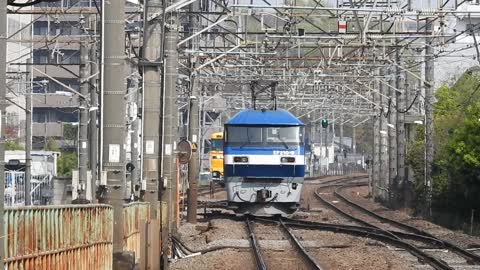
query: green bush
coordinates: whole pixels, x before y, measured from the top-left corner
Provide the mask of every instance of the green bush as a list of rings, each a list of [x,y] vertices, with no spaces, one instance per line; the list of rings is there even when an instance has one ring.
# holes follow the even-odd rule
[[[15,141],[11,140],[9,140],[5,142],[5,150],[12,150],[10,151],[19,150],[25,150],[24,146],[20,144]]]
[[[76,153],[73,153],[63,152],[59,158],[58,157],[57,166],[57,174],[60,176],[71,177],[72,175],[72,170],[76,169],[78,166],[78,158]]]

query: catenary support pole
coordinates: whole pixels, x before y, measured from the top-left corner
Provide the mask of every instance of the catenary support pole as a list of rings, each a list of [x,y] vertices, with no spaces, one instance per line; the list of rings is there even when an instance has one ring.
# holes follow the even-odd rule
[[[138,112],[141,111],[142,103],[143,102],[142,97],[143,92],[141,88],[139,83],[137,82],[135,95],[134,95],[137,111],[137,116],[132,123],[132,129],[133,131],[131,137],[131,161],[135,169],[131,173],[131,178],[133,190],[132,192],[136,198],[140,196],[139,192],[141,183],[140,179],[141,165],[141,156],[139,142],[141,131],[141,123],[142,119]]]
[[[145,18],[144,57],[148,64],[145,64],[143,68],[144,92],[144,116],[143,118],[145,127],[143,137],[144,161],[144,171],[146,183],[145,200],[151,204],[151,219],[157,218],[158,191],[160,176],[159,170],[160,164],[159,160],[162,147],[160,140],[161,99],[162,79],[161,50],[162,28],[161,15],[150,21],[146,19],[156,13],[160,13],[162,9],[162,1],[158,0],[148,0],[146,3],[147,18]]]
[[[174,147],[177,137],[177,120],[174,116],[177,109],[176,102],[176,83],[178,71],[177,70],[177,59],[178,55],[177,51],[178,33],[176,15],[172,15],[167,18],[167,24],[170,26],[166,29],[165,40],[165,77],[164,98],[164,109],[162,117],[163,129],[163,168],[162,175],[166,185],[166,189],[161,196],[162,202],[166,202],[169,210],[168,215],[169,231],[172,232],[175,228],[174,224],[175,222],[174,216],[176,207],[174,203],[175,180],[176,174]]]
[[[396,86],[399,91],[396,91],[397,102],[396,105],[397,116],[396,127],[397,153],[397,162],[396,201],[397,207],[403,206],[405,198],[404,199],[405,179],[405,155],[406,145],[405,128],[405,113],[406,107],[405,90],[405,72],[397,66],[396,71]],[[400,49],[397,49],[396,55],[396,59],[397,65],[403,65],[402,52]]]
[[[4,211],[4,202],[5,180],[5,173],[4,175],[5,167],[5,140],[4,136],[5,132],[5,123],[4,125],[6,119],[5,115],[6,95],[6,57],[7,23],[7,1],[0,1],[0,215],[3,221]],[[3,238],[0,242],[0,268],[4,270],[4,260],[5,248]],[[4,232],[4,222],[0,222],[0,232]]]
[[[197,145],[196,150],[192,152],[192,156],[188,165],[188,178],[189,182],[187,214],[187,222],[192,223],[197,223],[197,186],[199,175],[199,162],[200,148],[199,150],[200,126],[199,103],[201,93],[200,92],[201,86],[195,72],[193,72],[196,66],[196,58],[190,60],[190,65],[192,73],[190,75],[190,92],[189,125],[189,139],[191,143]],[[192,15],[189,16],[191,31],[192,35],[196,33],[201,26],[198,15]],[[195,51],[198,50],[199,44],[199,36],[195,36],[190,43],[190,48]],[[196,12],[200,11],[200,2],[198,0],[192,4],[191,9],[192,12]]]
[[[388,188],[389,192],[388,199],[389,203],[392,203],[392,200],[395,193],[392,189],[394,185],[397,174],[397,166],[396,159],[397,155],[396,134],[395,128],[396,122],[396,111],[395,107],[396,97],[395,89],[389,86],[389,95],[391,98],[391,102],[389,102],[388,113],[389,117],[387,127],[388,125],[388,134],[389,156],[389,171]],[[393,81],[393,77],[388,84],[392,85]]]
[[[380,135],[379,137],[380,121],[379,111],[376,107],[375,114],[373,120],[373,155],[372,159],[373,163],[372,182],[372,196],[374,200],[378,199],[380,181]],[[378,104],[380,103],[380,95],[376,93],[373,94],[375,103]]]
[[[434,137],[433,114],[433,105],[434,83],[434,59],[433,36],[426,39],[425,64],[425,139],[425,154],[426,158],[425,163],[425,183],[427,191],[427,198],[426,209],[429,215],[431,211],[432,195],[433,184],[432,181],[432,168],[434,153],[434,146],[433,141]],[[427,20],[426,27],[427,34],[432,34],[433,28],[433,20]]]
[[[326,129],[325,127],[325,145],[326,149],[325,153],[326,159],[326,175],[329,175],[330,159],[329,157],[331,153],[328,152],[330,152],[329,149],[330,143],[329,145],[330,139],[330,131],[331,127],[330,123]]]
[[[25,133],[25,205],[32,205],[31,188],[31,162],[32,140],[32,93],[33,87],[31,74],[29,71],[29,75],[27,80],[28,84],[26,88],[25,99],[26,103],[25,108],[26,108]],[[32,59],[27,59],[28,67],[31,67]]]
[[[353,154],[356,154],[356,127],[352,127],[352,146],[351,146]]]
[[[90,71],[89,54],[89,50],[87,42],[83,41],[80,45],[80,92],[84,97],[79,96],[79,141],[78,145],[79,153],[79,163],[78,167],[79,171],[79,180],[77,188],[78,196],[74,203],[86,203],[86,190],[87,182],[88,160],[88,136],[89,106],[88,101],[85,97],[89,96],[90,87],[89,82]]]
[[[189,190],[188,191],[188,201],[187,222],[192,223],[196,223],[197,219],[197,187],[199,172],[199,149],[195,150],[197,151],[192,152],[192,156],[188,165]],[[189,138],[192,143],[198,145],[199,131],[199,104],[198,104],[200,92],[199,89],[198,81],[194,76],[191,81],[192,82],[191,91],[190,101],[189,124]]]
[[[340,121],[339,128],[340,136],[339,140],[340,148],[339,146],[340,153],[341,159],[340,157],[340,162],[341,174],[345,174],[345,163],[344,146],[344,125],[343,112],[340,116]],[[342,106],[342,113],[343,111],[343,103]]]
[[[126,88],[123,78],[125,62],[125,42],[124,23],[125,1],[103,1],[104,17],[103,15],[104,27],[102,33],[104,37],[104,58],[103,113],[103,168],[107,173],[106,199],[105,203],[112,205],[114,214],[113,219],[113,237],[114,269],[116,269],[116,262],[120,262],[119,256],[121,256],[123,249],[123,212],[125,181],[125,168],[124,164],[125,154],[124,146],[125,130],[125,100]]]
[[[97,125],[99,108],[98,95],[98,78],[97,74],[99,70],[98,66],[97,47],[95,42],[90,47],[90,61],[94,61],[90,66],[90,72],[92,75],[90,79],[90,110],[89,137],[90,141],[89,148],[89,158],[91,174],[90,192],[92,195],[92,202],[95,203],[96,201],[96,182],[98,178],[98,151],[99,147],[98,134],[98,127]]]
[[[388,190],[389,165],[388,154],[388,127],[387,125],[388,121],[385,110],[385,105],[389,103],[386,97],[386,88],[385,84],[382,80],[379,85],[380,99],[381,108],[380,109],[380,127],[378,131],[380,139],[380,161],[379,159],[380,167],[380,196],[381,201],[385,202],[388,197],[387,189]],[[384,78],[385,74],[385,69],[380,67],[380,77]]]
[[[311,122],[310,123],[310,165],[309,163],[310,171],[310,177],[313,177],[315,174],[315,157],[314,153],[315,135],[315,122],[313,121]],[[312,114],[311,119],[315,119],[315,112],[312,112]]]
[[[323,151],[323,136],[324,130],[322,126],[320,124],[319,127],[319,136],[320,154],[319,159],[318,174],[320,177],[323,173],[322,169]],[[321,115],[322,115],[321,111],[320,114]]]

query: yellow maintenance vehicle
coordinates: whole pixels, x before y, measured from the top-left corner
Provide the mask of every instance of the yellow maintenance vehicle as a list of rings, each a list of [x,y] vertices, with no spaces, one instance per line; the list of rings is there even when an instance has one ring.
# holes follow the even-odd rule
[[[212,181],[218,183],[223,186],[224,184],[223,179],[224,165],[223,167],[224,156],[223,149],[224,141],[223,132],[218,132],[212,134],[210,138],[211,145],[210,150],[210,172],[212,177]]]

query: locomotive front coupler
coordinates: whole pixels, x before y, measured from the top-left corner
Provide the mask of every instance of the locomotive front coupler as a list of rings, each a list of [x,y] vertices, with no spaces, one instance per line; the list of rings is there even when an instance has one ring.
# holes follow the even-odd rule
[[[268,199],[272,197],[272,191],[267,189],[262,189],[257,191],[257,202],[266,202],[267,200]]]

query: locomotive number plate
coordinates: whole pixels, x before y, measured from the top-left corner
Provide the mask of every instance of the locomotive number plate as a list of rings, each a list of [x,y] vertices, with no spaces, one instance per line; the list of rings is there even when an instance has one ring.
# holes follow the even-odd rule
[[[295,151],[288,151],[274,150],[273,153],[273,155],[295,155]]]

